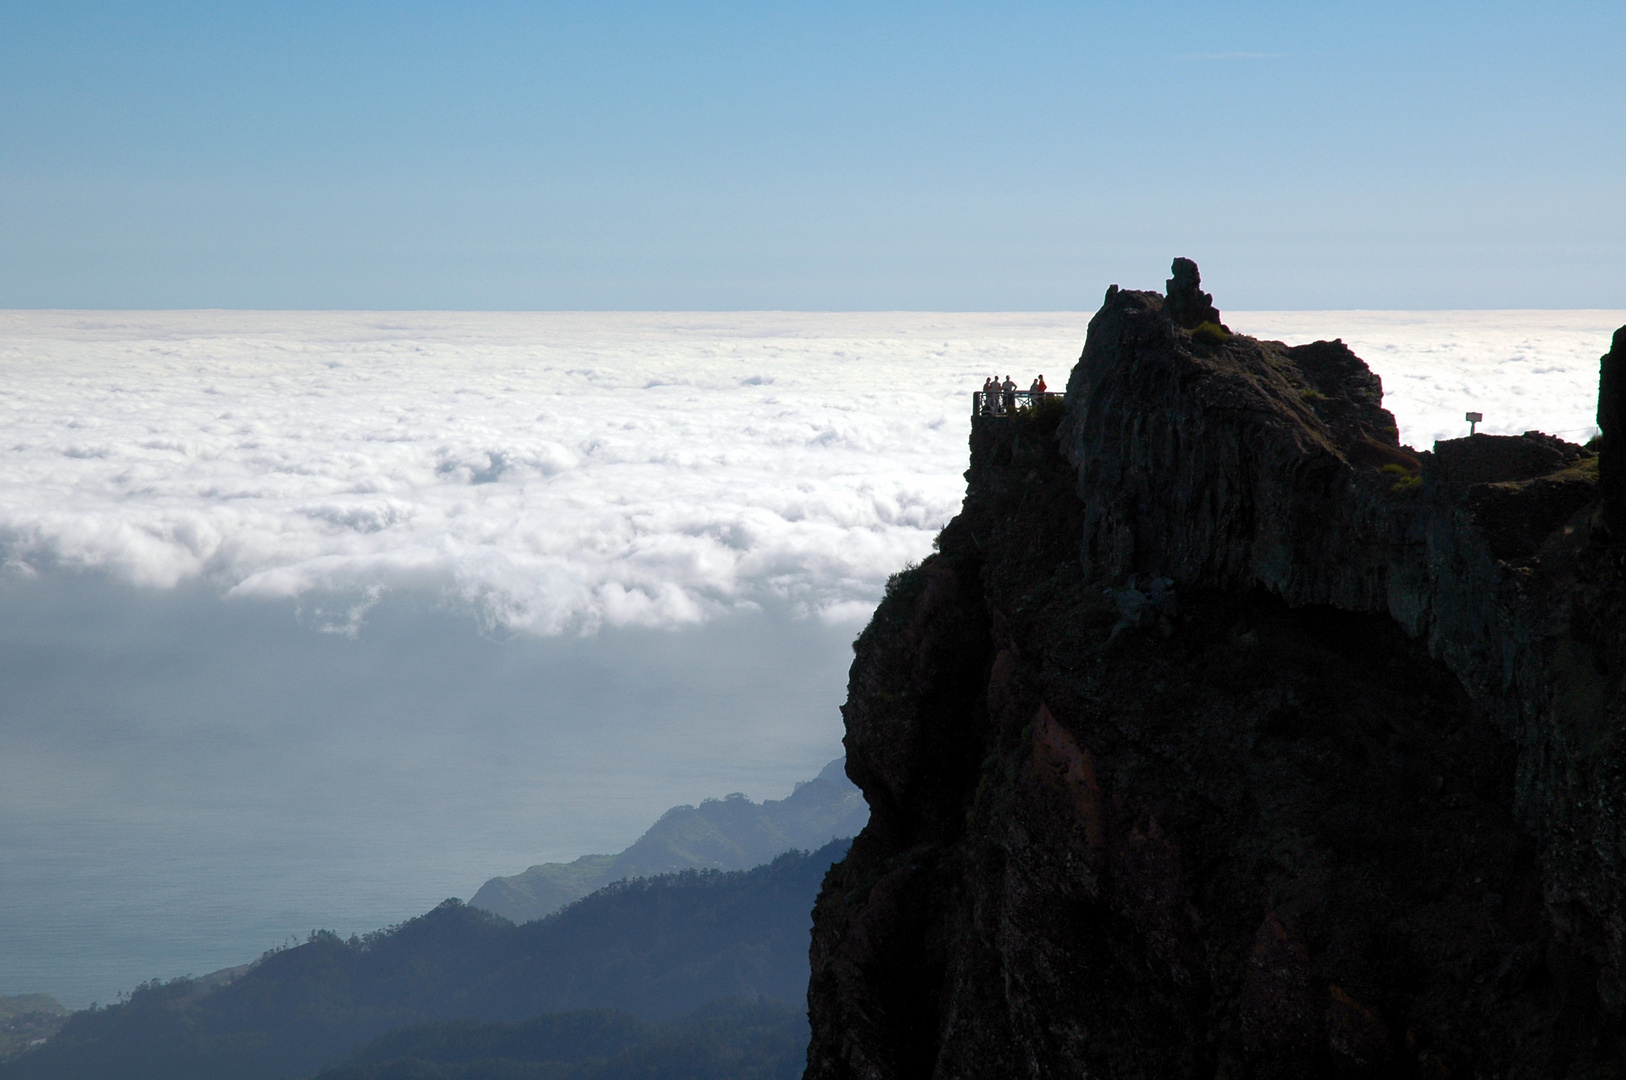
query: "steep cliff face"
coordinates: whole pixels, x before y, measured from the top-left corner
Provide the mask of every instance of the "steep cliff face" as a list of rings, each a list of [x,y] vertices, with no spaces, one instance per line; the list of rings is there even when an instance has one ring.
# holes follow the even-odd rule
[[[1400,445],[1377,378],[1339,341],[1290,346],[1229,334],[1191,267],[1176,265],[1168,295],[1110,289],[1069,383],[1065,408],[974,420],[966,504],[924,564],[899,574],[856,648],[845,714],[849,772],[872,806],[871,823],[827,879],[815,913],[809,1077],[1098,1076],[1621,1076],[1626,893],[1623,889],[1624,530],[1609,531],[1593,452],[1540,434],[1455,440],[1420,454]],[[1600,423],[1613,430],[1607,362]]]

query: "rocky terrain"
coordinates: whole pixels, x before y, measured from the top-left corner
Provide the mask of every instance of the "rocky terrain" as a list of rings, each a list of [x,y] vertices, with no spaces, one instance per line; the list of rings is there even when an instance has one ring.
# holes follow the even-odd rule
[[[1450,440],[1423,452],[1402,446],[1376,376],[1338,340],[1293,346],[1231,334],[1188,260],[1177,260],[1165,293],[1110,288],[1059,406],[973,421],[966,502],[929,559],[898,574],[856,648],[845,709],[847,770],[871,805],[870,823],[826,879],[814,916],[808,1077],[1601,1077],[1626,1075],[1626,907],[1622,672],[1626,670],[1626,461],[1625,330],[1602,362],[1599,439],[1586,448],[1535,432]]]

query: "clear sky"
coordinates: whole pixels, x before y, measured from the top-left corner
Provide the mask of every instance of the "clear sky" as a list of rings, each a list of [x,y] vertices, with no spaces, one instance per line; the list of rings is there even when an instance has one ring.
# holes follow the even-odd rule
[[[962,4],[42,3],[0,3],[0,307],[493,308],[520,309],[1094,309],[1106,283],[1158,284],[1175,253],[1197,257],[1223,308],[1620,307],[1626,295],[1626,4]]]

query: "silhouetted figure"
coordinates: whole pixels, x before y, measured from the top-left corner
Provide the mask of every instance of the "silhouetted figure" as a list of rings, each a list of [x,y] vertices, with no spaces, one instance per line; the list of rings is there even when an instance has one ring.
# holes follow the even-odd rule
[[[1003,404],[1004,410],[1008,413],[1014,412],[1016,407],[1016,385],[1007,374],[1002,386]]]
[[[1034,395],[1036,404],[1036,398],[1046,392],[1046,385],[1044,381],[1044,377],[1040,373],[1030,386],[1030,394]]]

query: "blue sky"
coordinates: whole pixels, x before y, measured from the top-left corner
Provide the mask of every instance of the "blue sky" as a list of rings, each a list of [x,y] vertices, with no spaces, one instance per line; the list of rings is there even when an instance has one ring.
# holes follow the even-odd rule
[[[1090,309],[1107,283],[1160,284],[1173,254],[1197,257],[1222,307],[1620,307],[1626,294],[1626,69],[1619,62],[1626,7],[1618,4],[886,4],[9,4],[0,5],[0,307],[140,307],[628,309]]]

